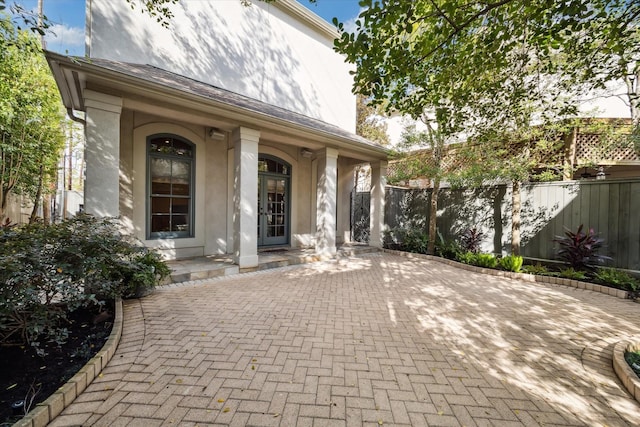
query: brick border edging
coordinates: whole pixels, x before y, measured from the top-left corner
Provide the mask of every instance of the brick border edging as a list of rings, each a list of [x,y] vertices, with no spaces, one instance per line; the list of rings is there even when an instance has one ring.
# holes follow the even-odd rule
[[[614,296],[621,299],[629,299],[629,295],[627,291],[587,282],[557,277],[536,275],[525,273],[518,273],[474,266],[462,263],[445,258],[429,255],[406,252],[382,248],[381,251],[410,258],[422,259],[426,259],[442,263],[462,269],[479,273],[531,282],[553,284],[589,290],[607,295]]]
[[[100,351],[91,359],[70,379],[43,402],[39,404],[14,425],[14,427],[43,427],[53,420],[80,395],[93,380],[97,377],[113,356],[122,336],[123,322],[123,306],[122,301],[119,297],[115,302],[115,315],[111,333]]]
[[[636,351],[640,350],[640,341],[620,341],[614,346],[613,355],[613,367],[616,374],[629,393],[640,403],[640,379],[627,363],[624,357],[625,352],[630,351]]]

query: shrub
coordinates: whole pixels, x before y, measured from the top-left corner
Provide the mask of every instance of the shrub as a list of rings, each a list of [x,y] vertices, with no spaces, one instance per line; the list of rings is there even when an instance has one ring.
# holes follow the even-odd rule
[[[121,260],[119,267],[115,272],[121,279],[115,289],[114,293],[125,298],[139,296],[148,290],[152,288],[159,282],[168,277],[171,271],[167,265],[160,257],[157,253],[147,250],[142,250],[127,259]]]
[[[404,251],[423,254],[427,253],[428,243],[428,234],[419,228],[396,228],[385,232],[385,247],[392,249],[396,249]]]
[[[549,271],[547,267],[539,263],[535,264],[537,265],[524,265],[522,268],[522,272],[530,274],[539,275],[548,275]]]
[[[456,260],[462,263],[481,267],[490,268],[496,268],[498,261],[493,254],[478,253],[468,252],[460,252],[457,257]]]
[[[638,377],[640,378],[640,352],[635,351],[637,352],[625,352],[624,356],[625,360],[627,363]]]
[[[499,260],[500,267],[505,270],[515,272],[520,272],[523,264],[523,258],[520,256],[512,255],[508,255],[503,257]]]
[[[128,295],[131,289],[141,284],[150,285],[168,273],[168,268],[157,255],[121,233],[114,219],[97,219],[89,215],[84,214],[48,227],[41,223],[0,228],[0,281],[3,285],[0,291],[0,343],[13,342],[28,343],[38,350],[40,341],[47,340],[62,344],[66,339],[66,330],[64,326],[68,313],[82,307],[104,304],[102,299]]]
[[[480,253],[476,254],[475,265],[480,267],[489,268],[496,268],[498,264],[498,259],[492,254]]]
[[[637,291],[640,285],[637,279],[625,272],[614,268],[602,268],[597,271],[595,275],[597,280],[601,283],[610,286],[625,290],[632,292]]]
[[[569,268],[561,270],[560,273],[560,277],[576,280],[584,280],[588,279],[587,273],[583,271],[577,270],[576,271],[573,267],[569,267]]]
[[[449,259],[456,260],[458,256],[458,254],[462,252],[460,245],[454,241],[446,242],[441,234],[438,230],[438,240],[435,247],[436,253],[438,256]]]
[[[475,227],[464,230],[460,237],[461,246],[464,251],[468,252],[479,253],[481,244],[484,237],[484,233]]]
[[[598,251],[603,247],[604,239],[598,237],[592,228],[585,232],[582,231],[584,225],[580,225],[575,233],[570,230],[565,230],[565,236],[557,236],[553,241],[559,244],[560,248],[557,253],[559,258],[564,261],[575,270],[585,270],[592,269],[593,264],[600,264],[611,258],[598,254]]]
[[[384,230],[383,246],[388,249],[399,250],[401,249],[401,243],[403,239],[404,233],[404,229],[398,228],[392,228],[394,229]]]
[[[402,245],[404,251],[416,253],[426,254],[428,247],[428,235],[422,230],[418,228],[411,228],[406,230],[406,231]]]
[[[459,254],[458,252],[456,259],[457,261],[462,263],[471,265],[475,265],[477,256],[478,255],[472,252],[460,252]]]

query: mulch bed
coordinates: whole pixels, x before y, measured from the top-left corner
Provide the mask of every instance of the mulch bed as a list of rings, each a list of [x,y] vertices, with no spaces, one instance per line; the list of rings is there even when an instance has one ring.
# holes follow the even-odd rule
[[[102,347],[109,336],[113,325],[113,302],[107,304],[107,315],[96,316],[97,308],[78,309],[69,316],[70,323],[67,327],[69,334],[68,342],[60,347],[55,343],[48,343],[41,346],[47,354],[43,357],[38,356],[31,346],[26,345],[0,346],[0,426],[9,426],[16,422],[37,404],[45,400],[85,365]]]

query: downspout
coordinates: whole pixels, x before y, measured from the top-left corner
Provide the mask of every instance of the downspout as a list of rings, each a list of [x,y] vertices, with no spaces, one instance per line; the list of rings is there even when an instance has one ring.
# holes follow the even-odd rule
[[[82,124],[84,126],[86,126],[86,120],[83,119],[74,115],[74,111],[73,108],[67,108],[67,113],[69,118],[75,122]]]

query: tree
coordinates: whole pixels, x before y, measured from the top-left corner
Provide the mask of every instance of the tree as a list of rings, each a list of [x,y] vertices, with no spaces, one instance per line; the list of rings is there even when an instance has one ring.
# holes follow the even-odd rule
[[[448,116],[446,120],[437,120],[439,133],[448,137],[463,136],[487,153],[489,144],[531,140],[535,124],[539,129],[573,115],[577,109],[571,101],[579,93],[620,78],[619,69],[611,67],[596,69],[588,59],[597,53],[611,53],[610,58],[627,67],[638,60],[638,49],[628,49],[634,44],[631,38],[637,31],[637,19],[640,14],[640,3],[628,0],[610,0],[521,2],[513,0],[477,1],[459,0],[392,0],[380,1],[363,0],[360,5],[364,8],[356,22],[356,32],[346,32],[343,24],[334,20],[342,34],[335,44],[336,50],[346,55],[348,61],[355,64],[354,91],[391,110],[417,118],[435,112]],[[519,185],[530,173],[529,165],[535,158],[530,151],[523,151],[508,168],[500,164],[498,155],[494,157],[495,170],[488,170],[486,162],[481,169],[514,182],[514,197],[519,194]],[[513,248],[519,248],[517,212],[514,210]],[[601,42],[584,44],[586,31],[592,39]],[[580,52],[569,51],[580,44]],[[514,198],[514,209],[519,205]]]
[[[361,96],[356,96],[356,134],[361,136],[369,140],[385,146],[389,145],[389,137],[387,131],[387,125],[382,118],[382,112],[380,107],[375,107],[370,105],[365,98]],[[368,165],[356,165],[354,172],[355,180],[355,188],[358,189],[361,184],[369,183],[371,170]]]
[[[437,231],[437,208],[441,182],[446,175],[446,170],[443,163],[448,135],[442,130],[447,128],[438,123],[438,116],[424,114],[420,119],[427,129],[422,131],[417,130],[415,122],[405,126],[401,136],[401,146],[406,149],[414,149],[418,147],[425,147],[424,156],[406,157],[402,164],[403,170],[399,172],[400,177],[419,177],[428,176],[431,180],[431,190],[429,211],[427,254],[434,254]]]
[[[24,8],[20,3],[14,2],[9,3],[5,0],[0,0],[0,13],[4,13],[7,8],[8,3],[8,9],[13,16],[17,17],[17,21],[16,26],[18,30],[23,29],[21,25],[25,25],[32,32],[44,36],[46,31],[50,26],[49,20],[44,15],[40,15]]]
[[[356,134],[384,146],[389,145],[389,137],[387,133],[387,125],[382,119],[382,113],[381,108],[372,106],[368,103],[367,99],[362,96],[357,96],[356,102]]]
[[[37,207],[41,196],[49,191],[50,185],[55,179],[59,154],[64,144],[63,115],[58,92],[36,38],[30,31],[17,30],[9,18],[0,19],[0,161],[0,220],[4,220],[9,196],[13,193],[27,195]]]
[[[538,2],[524,2],[513,0],[478,1],[458,0],[418,0],[410,2],[399,0],[374,1],[364,0],[360,3],[364,9],[356,22],[357,30],[353,33],[346,32],[344,24],[334,20],[342,34],[336,42],[336,49],[347,55],[347,59],[358,66],[354,76],[354,91],[371,97],[376,102],[387,102],[390,108],[401,112],[418,114],[423,109],[425,89],[437,82],[445,86],[442,91],[449,91],[458,96],[470,89],[482,89],[481,85],[469,85],[469,76],[489,67],[496,71],[508,66],[525,42],[541,54],[540,59],[546,72],[552,74],[563,73],[595,84],[596,68],[593,64],[585,62],[588,56],[605,51],[596,41],[604,43],[613,56],[623,51],[629,52],[629,56],[620,56],[620,67],[607,67],[598,71],[597,76],[600,82],[620,78],[619,68],[637,61],[639,52],[627,49],[634,44],[628,38],[637,32],[637,19],[640,15],[640,3],[630,0],[546,0]],[[554,52],[563,51],[581,45],[580,54],[571,55],[575,60],[563,67],[556,60]],[[592,42],[584,44],[587,31]]]

